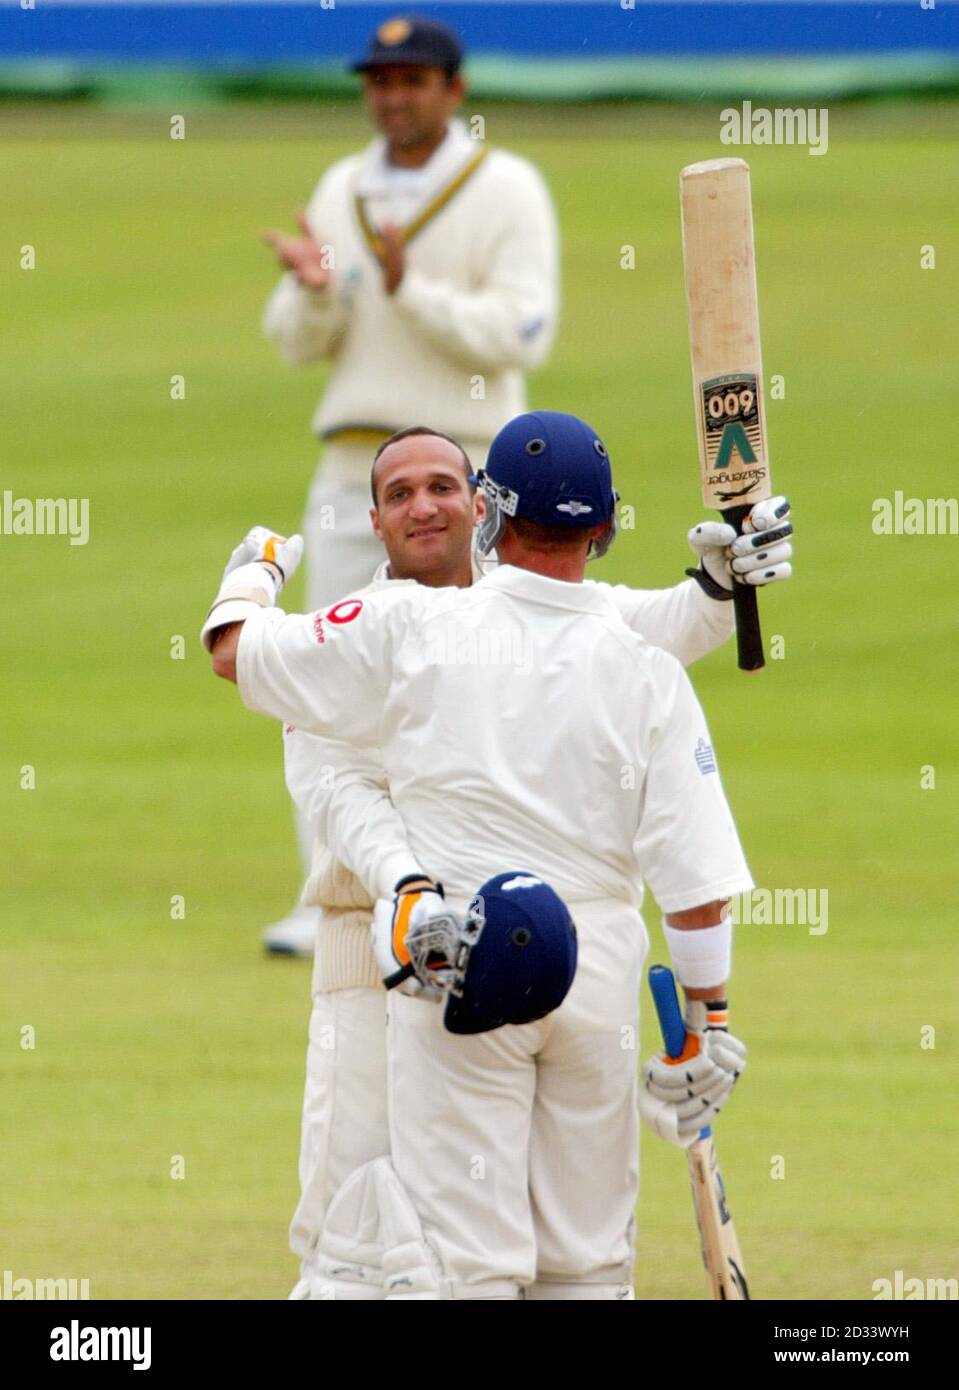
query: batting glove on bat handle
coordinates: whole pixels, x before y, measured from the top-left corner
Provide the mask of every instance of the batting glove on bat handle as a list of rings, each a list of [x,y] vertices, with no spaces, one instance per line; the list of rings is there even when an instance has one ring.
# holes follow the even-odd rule
[[[741,534],[729,523],[709,520],[696,524],[687,534],[688,545],[700,558],[699,568],[689,568],[685,572],[697,582],[707,595],[718,601],[729,601],[735,598],[735,583],[757,588],[788,579],[792,573],[792,546],[789,538],[795,532],[790,518],[791,510],[788,498],[778,496],[756,504],[743,519]]]
[[[728,1012],[723,1001],[687,1000],[685,1019],[681,1013],[672,972],[663,966],[652,966],[648,976],[664,1039],[665,1053],[652,1057],[644,1067],[644,1088],[640,1100],[641,1117],[662,1138],[683,1148],[709,1132],[709,1125],[724,1105],[745,1065],[746,1046],[728,1032]]]
[[[789,539],[794,533],[789,500],[781,495],[756,504],[742,521],[742,532],[729,546],[729,567],[735,580],[742,584],[760,587],[788,579],[792,573],[792,545]]]

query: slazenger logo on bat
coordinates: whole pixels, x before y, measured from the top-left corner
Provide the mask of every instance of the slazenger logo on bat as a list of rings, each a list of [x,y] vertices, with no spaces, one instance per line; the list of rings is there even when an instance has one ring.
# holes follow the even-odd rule
[[[765,467],[734,473],[724,471],[706,476],[706,485],[713,489],[723,489],[716,494],[724,500],[746,496],[756,488],[761,485],[766,476],[767,471]],[[737,490],[727,491],[730,485],[738,482],[745,483],[745,486]]]
[[[758,478],[746,484],[743,488],[730,491],[721,490],[718,494],[720,501],[725,502],[734,500],[746,496],[753,491],[758,484]]]
[[[765,474],[765,469],[746,471],[732,474],[725,471],[710,475],[708,481],[713,485],[726,484],[737,481],[750,480],[752,485],[757,484]]]

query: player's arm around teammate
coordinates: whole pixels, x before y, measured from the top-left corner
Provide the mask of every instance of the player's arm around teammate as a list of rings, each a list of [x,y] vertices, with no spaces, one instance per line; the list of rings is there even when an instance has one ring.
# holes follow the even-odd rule
[[[461,1077],[464,1049],[448,1042],[420,1001],[398,1002],[402,1046],[394,1067],[408,1124],[393,1146],[417,1203],[427,1215],[457,1296],[511,1296],[536,1273],[528,1183],[534,1188],[540,1274],[548,1297],[619,1297],[628,1280],[635,1187],[635,1065],[622,1046],[622,1028],[634,1026],[643,929],[627,898],[637,865],[645,871],[666,913],[678,916],[751,886],[708,747],[708,733],[688,682],[675,660],[638,642],[602,597],[582,590],[582,566],[596,527],[554,561],[517,539],[501,570],[472,596],[415,589],[375,595],[344,631],[255,609],[262,580],[239,572],[228,580],[206,626],[206,635],[250,611],[238,651],[242,695],[251,707],[314,729],[363,740],[381,710],[390,679],[405,672],[405,718],[430,719],[417,690],[439,680],[453,714],[470,707],[470,723],[446,719],[445,737],[461,732],[455,768],[426,766],[418,740],[405,742],[405,768],[428,792],[430,775],[459,787],[459,797],[443,801],[443,820],[456,852],[428,833],[445,876],[457,874],[465,841],[455,816],[485,845],[493,830],[476,817],[470,789],[496,800],[498,832],[484,852],[502,854],[502,834],[518,837],[537,824],[537,853],[582,899],[604,894],[602,905],[577,907],[584,956],[568,1009],[545,1029],[470,1042],[467,1075]],[[541,656],[532,669],[550,673],[564,707],[563,767],[585,795],[557,803],[552,752],[555,732],[542,718],[539,684],[522,689],[508,671],[423,663],[408,634],[422,632],[423,621],[460,613],[467,623],[492,601]],[[503,459],[515,472],[498,480],[524,507],[528,481],[527,443],[544,431],[557,458],[584,471],[579,510],[611,516],[609,481],[587,482],[599,455],[588,427],[542,413],[504,430]],[[460,1141],[475,1145],[478,1127],[496,1175],[496,1184],[462,1183]],[[423,1188],[422,1134],[454,1136],[457,1144],[442,1157],[443,1188]],[[516,1166],[519,1130],[529,1133],[529,1082],[535,1073],[534,1143],[530,1150],[531,1177]],[[593,726],[597,719],[612,751],[609,768],[595,766]],[[499,716],[506,702],[522,711],[520,744]],[[542,499],[533,526],[566,507],[563,494]],[[430,831],[427,800],[418,799],[419,835]],[[637,770],[628,790],[620,779],[623,760]],[[474,691],[480,676],[494,698],[477,702]],[[609,807],[610,777],[626,800]],[[454,1121],[430,1110],[456,1103]],[[523,777],[512,776],[509,757],[519,758]],[[484,718],[477,757],[475,719]],[[483,1105],[468,1081],[482,1082]],[[500,1098],[490,1123],[490,1095]],[[633,846],[632,815],[641,817]],[[435,1178],[439,1153],[427,1165]]]
[[[303,1107],[300,1170],[301,1196],[290,1230],[291,1246],[302,1262],[295,1298],[329,1296],[320,1248],[329,1204],[351,1171],[388,1151],[385,1034],[386,998],[368,938],[374,898],[389,899],[397,882],[418,872],[403,825],[389,797],[381,755],[302,732],[288,725],[283,733],[287,787],[311,828],[315,845],[312,869],[303,892],[303,904],[320,909],[319,947],[314,961],[313,996]],[[376,578],[380,585],[408,579],[434,586],[471,583],[472,520],[479,506],[468,483],[469,463],[449,440],[426,433],[403,435],[381,451],[372,469],[372,521],[389,559]],[[669,604],[663,631],[674,640],[708,647],[728,637],[726,628],[701,634],[700,607],[729,609],[704,597],[701,604],[671,602],[672,591],[645,594],[623,589],[630,602],[629,616],[640,631]]]

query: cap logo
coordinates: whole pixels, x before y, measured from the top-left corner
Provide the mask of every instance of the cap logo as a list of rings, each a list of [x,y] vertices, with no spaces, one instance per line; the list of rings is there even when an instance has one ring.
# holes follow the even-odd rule
[[[395,46],[403,43],[412,34],[412,25],[404,18],[395,18],[387,21],[381,25],[376,34],[377,39],[383,44],[389,46]]]
[[[584,514],[593,512],[592,506],[576,500],[572,500],[564,503],[557,504],[556,510],[567,513],[574,517]]]
[[[529,875],[525,876],[519,876],[512,878],[501,885],[501,890],[505,892],[521,888],[530,888],[542,886],[542,880]]]

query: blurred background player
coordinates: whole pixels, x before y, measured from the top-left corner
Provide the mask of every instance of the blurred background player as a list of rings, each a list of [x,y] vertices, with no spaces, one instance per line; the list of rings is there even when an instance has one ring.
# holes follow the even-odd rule
[[[526,160],[488,146],[453,115],[466,92],[460,72],[462,51],[456,35],[440,23],[412,16],[391,19],[379,26],[354,70],[362,74],[365,104],[381,134],[366,150],[337,162],[324,175],[299,220],[300,236],[266,233],[286,272],[267,304],[262,327],[287,361],[298,364],[327,359],[333,368],[312,425],[324,444],[323,460],[310,491],[304,525],[307,568],[307,609],[314,610],[368,583],[383,555],[367,518],[370,459],[381,442],[418,418],[461,440],[475,466],[482,466],[491,439],[500,427],[525,408],[523,373],[543,363],[554,337],[558,308],[558,237],[552,201],[540,175]],[[311,955],[317,923],[316,910],[300,906],[263,935],[268,951]],[[308,863],[308,834],[300,822],[301,850]]]

